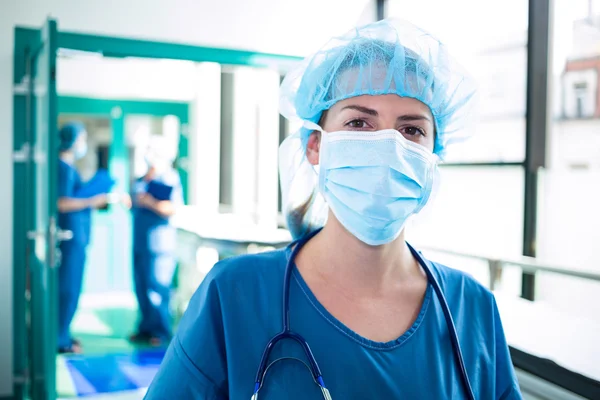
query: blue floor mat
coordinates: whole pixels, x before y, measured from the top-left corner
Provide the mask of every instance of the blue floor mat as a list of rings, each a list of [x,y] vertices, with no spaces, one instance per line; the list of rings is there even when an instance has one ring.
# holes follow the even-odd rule
[[[78,355],[65,357],[67,367],[72,379],[78,396],[83,396],[104,393],[132,390],[148,387],[157,372],[165,353],[165,349],[142,349],[126,354],[113,354],[86,356]]]

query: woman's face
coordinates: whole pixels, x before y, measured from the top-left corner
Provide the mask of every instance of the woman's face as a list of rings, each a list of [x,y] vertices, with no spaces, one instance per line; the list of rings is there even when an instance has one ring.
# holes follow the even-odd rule
[[[435,138],[434,119],[428,106],[413,98],[400,97],[394,94],[372,96],[366,95],[355,97],[340,101],[333,106],[326,113],[322,126],[326,132],[345,131],[376,131],[390,129],[396,130],[405,138],[424,147],[433,152]],[[307,156],[312,165],[317,165],[320,137],[319,133],[313,133],[309,139],[307,151]]]
[[[87,145],[87,131],[84,130],[78,134],[73,146],[73,148],[75,148],[85,146]]]
[[[74,155],[77,160],[82,158],[86,155],[88,147],[87,146],[87,133],[88,132],[84,131],[79,133],[71,149]]]

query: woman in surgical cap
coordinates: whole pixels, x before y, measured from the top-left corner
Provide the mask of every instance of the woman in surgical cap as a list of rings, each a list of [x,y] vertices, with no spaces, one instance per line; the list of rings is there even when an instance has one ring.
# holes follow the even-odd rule
[[[471,113],[475,92],[471,79],[452,59],[437,39],[404,21],[386,20],[352,30],[334,39],[287,75],[281,87],[281,112],[285,117],[302,123],[302,128],[283,143],[280,150],[280,169],[285,211],[289,228],[296,241],[283,250],[228,259],[215,265],[194,295],[167,352],[162,365],[148,391],[146,399],[411,399],[521,399],[494,295],[468,275],[430,261],[405,242],[405,223],[428,203],[439,178],[436,167],[452,143],[465,136],[466,122]]]
[[[87,149],[87,133],[83,124],[73,122],[64,125],[59,132],[58,197],[58,224],[61,229],[72,232],[72,239],[60,242],[61,258],[61,264],[59,270],[59,294],[58,353],[78,353],[82,350],[80,342],[72,337],[70,333],[70,325],[75,314],[80,294],[82,289],[83,275],[86,257],[86,249],[90,239],[91,221],[91,209],[102,207],[107,204],[108,198],[107,194],[100,194],[93,196],[81,195],[84,184],[74,164],[78,160],[85,156]]]
[[[133,209],[134,223],[133,262],[135,291],[139,306],[140,318],[136,332],[129,338],[132,342],[157,346],[168,343],[171,338],[171,322],[170,303],[172,284],[176,266],[175,252],[176,248],[176,230],[169,220],[183,203],[183,194],[179,174],[172,166],[176,155],[175,144],[161,136],[152,136],[145,156],[148,168],[146,175],[134,182],[133,188]]]

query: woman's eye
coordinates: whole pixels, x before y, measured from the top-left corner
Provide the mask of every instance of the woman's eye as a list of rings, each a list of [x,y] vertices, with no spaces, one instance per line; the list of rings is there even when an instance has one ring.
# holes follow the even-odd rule
[[[360,129],[366,128],[367,126],[366,122],[364,120],[360,120],[356,119],[358,120],[353,120],[347,123],[347,126],[351,128]]]
[[[400,132],[407,135],[411,136],[420,135],[425,136],[425,133],[423,129],[415,126],[410,126],[408,127],[404,127],[400,129]]]

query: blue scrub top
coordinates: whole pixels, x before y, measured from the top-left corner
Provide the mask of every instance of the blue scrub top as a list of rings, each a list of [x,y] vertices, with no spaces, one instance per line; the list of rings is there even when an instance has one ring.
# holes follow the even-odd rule
[[[282,299],[284,272],[290,249],[228,259],[215,265],[194,295],[146,397],[150,400],[167,399],[250,399],[253,393],[255,375],[266,343],[282,329]],[[311,347],[333,399],[461,399],[466,397],[440,304],[431,286],[427,289],[422,308],[412,327],[397,340],[385,343],[371,341],[350,330],[328,312],[317,300],[299,273],[295,269],[290,289],[290,308],[291,328],[305,338]],[[446,298],[456,325],[468,374],[477,399],[522,399],[520,394],[494,297],[489,291],[465,273],[431,262],[430,267],[438,279]],[[274,365],[268,372],[258,399],[285,399],[294,400],[321,399],[322,395],[307,369],[299,362],[284,360]],[[295,357],[306,360],[298,344],[288,339],[275,345],[270,361],[283,357]]]
[[[148,182],[141,178],[135,181],[133,187],[132,195],[134,202],[133,212],[134,220],[134,251],[139,252],[147,252],[156,254],[173,253],[176,249],[176,229],[170,222],[168,218],[165,218],[146,208],[135,206],[135,198],[140,194],[147,193]],[[182,185],[178,172],[172,168],[163,174],[154,178],[153,180],[166,185],[173,187],[169,200],[178,205],[184,204]]]
[[[73,238],[67,242],[73,245],[87,246],[90,240],[91,222],[91,208],[87,208],[82,210],[65,213],[58,213],[58,224],[61,229],[73,231]],[[58,174],[58,197],[73,198],[77,198],[77,192],[83,187],[83,183],[79,174],[73,166],[59,159]]]

